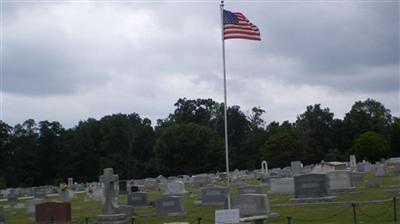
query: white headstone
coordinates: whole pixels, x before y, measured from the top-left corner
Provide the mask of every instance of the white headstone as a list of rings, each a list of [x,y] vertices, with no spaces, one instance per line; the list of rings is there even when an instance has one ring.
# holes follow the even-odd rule
[[[225,210],[216,210],[215,213],[215,223],[217,224],[221,223],[238,224],[240,223],[239,209],[227,209]]]
[[[171,195],[181,195],[186,193],[184,183],[181,181],[174,181],[166,184],[166,194]]]
[[[268,173],[268,163],[264,160],[263,162],[262,160],[261,166],[263,174],[267,175]]]
[[[350,166],[351,170],[355,170],[357,165],[356,160],[356,158],[354,154],[353,154],[351,155],[350,156]]]

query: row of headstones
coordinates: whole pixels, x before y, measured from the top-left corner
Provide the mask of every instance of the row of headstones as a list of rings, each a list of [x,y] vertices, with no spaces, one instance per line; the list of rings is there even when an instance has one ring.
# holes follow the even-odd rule
[[[239,208],[241,216],[245,216],[266,215],[270,213],[270,210],[267,195],[262,192],[262,186],[245,186],[238,188],[239,196],[231,199],[232,208]],[[149,201],[148,192],[135,192],[128,195],[127,200],[127,204],[135,208],[151,206],[155,206],[157,215],[170,215],[168,216],[182,215],[186,214],[183,201],[184,199],[184,195],[167,195],[153,202]],[[224,205],[228,208],[227,201],[227,189],[224,187],[216,186],[212,187],[201,188],[201,199],[198,203],[203,206],[214,205]]]

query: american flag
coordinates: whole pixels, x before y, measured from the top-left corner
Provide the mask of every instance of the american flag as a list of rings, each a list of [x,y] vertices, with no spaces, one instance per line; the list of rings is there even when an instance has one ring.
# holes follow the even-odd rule
[[[234,13],[224,9],[223,13],[224,35],[224,39],[238,39],[257,40],[261,40],[260,33],[259,29],[254,25],[241,13],[236,12]]]

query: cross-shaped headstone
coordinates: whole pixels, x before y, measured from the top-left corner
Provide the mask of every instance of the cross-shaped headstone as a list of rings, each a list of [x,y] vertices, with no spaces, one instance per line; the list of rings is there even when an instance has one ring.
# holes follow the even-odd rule
[[[104,175],[100,176],[100,180],[104,185],[104,189],[105,203],[103,207],[103,214],[117,214],[118,212],[118,206],[115,202],[115,184],[118,183],[118,175],[114,175],[113,170],[112,168],[108,168],[104,169]]]

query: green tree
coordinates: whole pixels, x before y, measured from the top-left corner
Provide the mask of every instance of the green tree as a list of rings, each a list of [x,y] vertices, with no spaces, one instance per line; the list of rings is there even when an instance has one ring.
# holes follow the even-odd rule
[[[394,117],[391,129],[391,149],[392,155],[397,157],[400,156],[400,118],[396,117]]]
[[[306,110],[303,114],[299,115],[295,123],[297,134],[302,141],[305,145],[307,149],[307,158],[305,158],[305,162],[310,163],[314,163],[318,162],[324,158],[328,150],[334,147],[331,140],[332,133],[333,118],[334,114],[330,112],[329,108],[321,108],[320,104],[317,104],[313,106],[307,106]]]
[[[41,175],[40,166],[40,159],[38,147],[38,136],[39,138],[38,128],[35,121],[32,119],[27,119],[22,125],[20,124],[15,125],[12,131],[12,135],[10,137],[10,146],[7,151],[6,155],[6,159],[8,166],[5,168],[6,172],[5,177],[8,187],[35,186],[42,184],[39,179]]]
[[[355,139],[359,137],[362,133],[366,132],[371,131],[384,135],[387,140],[389,140],[390,130],[391,129],[392,117],[389,110],[384,105],[377,101],[372,99],[368,99],[364,101],[356,101],[353,105],[350,111],[345,115],[344,120],[344,128],[343,132],[344,142],[345,145],[343,147],[350,149],[353,144]]]
[[[381,135],[376,133],[377,132],[366,132],[362,134],[355,140],[353,147],[356,153],[357,158],[369,160],[370,162],[374,162],[378,161],[382,158],[386,158],[389,154],[389,145],[385,138]]]
[[[192,123],[187,124],[176,124],[162,130],[161,134],[156,143],[155,148],[156,157],[160,172],[164,175],[193,174],[204,172],[209,172],[223,170],[224,165],[223,140],[215,131],[207,127]]]
[[[303,148],[299,140],[293,133],[287,132],[279,132],[281,133],[276,133],[269,137],[267,141],[263,144],[260,150],[261,155],[263,160],[266,160],[271,167],[282,167],[290,165],[290,162],[296,160],[304,160],[304,153]]]

